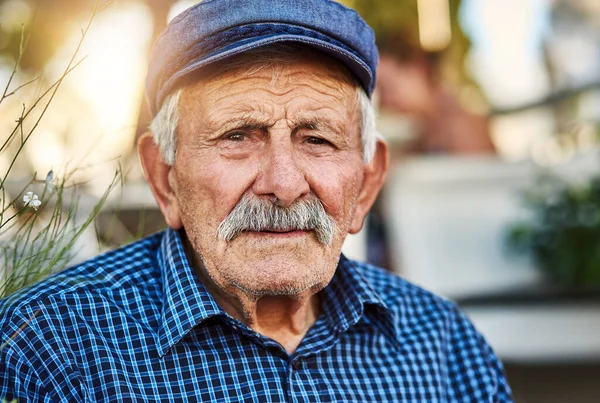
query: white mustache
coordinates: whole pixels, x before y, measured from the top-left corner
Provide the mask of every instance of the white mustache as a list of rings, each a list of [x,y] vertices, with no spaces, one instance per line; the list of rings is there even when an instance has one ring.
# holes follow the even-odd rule
[[[279,206],[270,201],[249,195],[245,193],[238,203],[218,227],[218,237],[228,242],[232,240],[241,233],[245,231],[279,231],[314,230],[318,241],[324,245],[332,243],[337,226],[332,217],[327,214],[321,201],[314,195],[308,196],[287,207]]]

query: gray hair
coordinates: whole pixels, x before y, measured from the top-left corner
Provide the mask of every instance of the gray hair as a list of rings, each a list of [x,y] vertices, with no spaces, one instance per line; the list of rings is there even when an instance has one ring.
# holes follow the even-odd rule
[[[179,88],[167,97],[151,123],[150,127],[155,143],[159,148],[166,163],[171,166],[175,163],[176,149],[176,137],[179,120],[179,101],[184,88]],[[221,73],[241,67],[246,69],[247,74],[251,74],[263,68],[272,66],[277,63],[293,63],[303,56],[315,57],[315,52],[306,47],[279,44],[263,49],[254,50],[250,63],[248,59],[240,60],[235,60],[225,65],[218,71]],[[356,101],[361,114],[360,130],[363,160],[366,164],[371,162],[375,152],[377,139],[380,137],[376,129],[374,107],[365,90],[353,79],[356,90]]]

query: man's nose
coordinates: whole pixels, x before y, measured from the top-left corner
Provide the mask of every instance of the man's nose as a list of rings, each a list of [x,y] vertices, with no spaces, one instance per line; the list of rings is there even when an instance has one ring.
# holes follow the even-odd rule
[[[264,152],[263,159],[258,175],[254,183],[253,188],[254,193],[261,196],[268,196],[279,200],[280,205],[286,207],[292,204],[296,200],[310,192],[310,187],[306,179],[304,171],[299,165],[291,142],[288,138],[287,141],[280,141],[276,143],[271,143]]]

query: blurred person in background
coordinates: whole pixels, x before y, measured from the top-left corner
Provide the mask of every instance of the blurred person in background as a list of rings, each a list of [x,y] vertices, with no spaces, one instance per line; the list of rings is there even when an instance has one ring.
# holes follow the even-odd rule
[[[346,235],[358,232],[384,181],[388,165],[387,144],[376,135],[371,100],[378,58],[372,30],[356,12],[330,0],[246,0],[215,0],[202,2],[177,16],[158,39],[149,66],[146,91],[153,119],[151,130],[139,139],[139,153],[145,174],[169,229],[66,270],[4,301],[1,316],[0,397],[28,401],[178,401],[509,402],[513,400],[501,364],[492,350],[457,306],[376,267],[349,260],[339,253]]]
[[[495,154],[495,148],[491,140],[489,128],[489,119],[485,116],[477,115],[464,107],[454,93],[441,78],[439,53],[425,51],[409,44],[400,37],[383,36],[378,39],[381,55],[378,71],[378,82],[377,87],[380,110],[408,117],[414,125],[416,137],[407,148],[410,153],[435,154]]]

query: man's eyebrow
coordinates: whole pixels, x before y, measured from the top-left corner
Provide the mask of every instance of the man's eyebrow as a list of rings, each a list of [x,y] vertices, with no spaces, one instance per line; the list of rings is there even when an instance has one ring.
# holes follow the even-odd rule
[[[269,128],[272,124],[268,122],[262,114],[250,112],[251,113],[245,113],[240,116],[236,116],[225,120],[208,120],[206,126],[211,132],[222,132],[227,130],[238,129],[244,130],[263,129]]]
[[[332,132],[334,134],[340,134],[344,132],[341,122],[335,122],[325,119],[318,117],[303,116],[298,118],[293,121],[294,131],[302,128],[310,130],[323,130]]]

